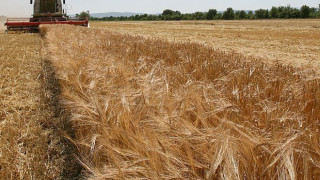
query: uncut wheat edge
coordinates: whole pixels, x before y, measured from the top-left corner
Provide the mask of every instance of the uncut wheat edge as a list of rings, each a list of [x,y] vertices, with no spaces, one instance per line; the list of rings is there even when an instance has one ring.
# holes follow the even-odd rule
[[[61,89],[60,102],[70,115],[71,123],[75,133],[74,142],[77,146],[81,157],[81,163],[87,170],[87,179],[113,179],[132,178],[137,179],[154,178],[169,179],[175,178],[224,179],[294,179],[319,177],[319,80],[310,69],[299,69],[279,64],[267,65],[258,60],[248,58],[240,54],[224,52],[193,43],[172,43],[156,39],[148,39],[137,36],[118,34],[103,30],[66,26],[46,26],[41,28],[47,45],[48,55],[53,66]]]

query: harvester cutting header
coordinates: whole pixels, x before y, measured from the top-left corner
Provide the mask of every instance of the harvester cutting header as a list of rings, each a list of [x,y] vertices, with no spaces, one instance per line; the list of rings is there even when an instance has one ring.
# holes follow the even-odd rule
[[[34,3],[33,2],[33,0],[30,0],[30,4],[35,4],[34,5],[33,18],[8,18],[6,23],[5,24],[7,27],[7,31],[27,31],[34,32],[38,31],[40,25],[43,24],[67,24],[83,26],[89,27],[89,23],[87,18],[69,18],[65,13],[63,6],[65,4],[65,0],[35,0]]]

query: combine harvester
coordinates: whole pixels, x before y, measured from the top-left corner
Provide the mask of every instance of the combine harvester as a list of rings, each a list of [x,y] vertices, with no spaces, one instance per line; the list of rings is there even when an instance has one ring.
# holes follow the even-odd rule
[[[34,5],[34,9],[33,18],[8,18],[6,24],[5,22],[5,26],[7,26],[7,32],[17,31],[38,32],[39,30],[39,26],[42,24],[66,24],[84,26],[89,27],[89,25],[88,18],[80,19],[82,18],[69,18],[65,13],[63,6],[64,3],[65,5],[65,0],[63,0],[63,4],[62,4],[62,0],[35,0]],[[33,0],[30,0],[30,4],[33,4]]]

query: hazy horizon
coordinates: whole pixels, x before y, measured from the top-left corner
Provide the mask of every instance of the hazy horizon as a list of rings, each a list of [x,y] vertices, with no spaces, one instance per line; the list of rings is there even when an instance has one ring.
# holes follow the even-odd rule
[[[67,14],[74,14],[78,13],[82,11],[90,11],[90,13],[124,12],[141,13],[154,14],[161,13],[164,9],[169,9],[181,11],[183,13],[191,13],[195,12],[200,11],[204,12],[210,9],[216,9],[219,11],[223,11],[227,9],[225,8],[231,7],[236,10],[256,10],[261,8],[266,9],[271,9],[272,6],[285,6],[290,5],[298,8],[303,5],[307,5],[311,7],[318,7],[319,1],[315,0],[285,0],[287,1],[269,0],[260,1],[252,0],[245,0],[241,1],[233,0],[200,0],[196,1],[192,0],[152,0],[154,1],[146,0],[136,0],[132,1],[126,0],[111,0],[107,2],[106,1],[98,0],[84,1],[86,0],[66,0]],[[0,5],[0,15],[11,17],[27,17],[32,15],[33,7],[27,0],[22,1],[20,0],[13,0],[7,1],[1,0]]]

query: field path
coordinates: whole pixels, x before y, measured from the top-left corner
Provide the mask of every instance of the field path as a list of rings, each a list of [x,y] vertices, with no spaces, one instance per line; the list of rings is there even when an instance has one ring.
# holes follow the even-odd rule
[[[0,179],[55,179],[61,176],[65,163],[65,148],[57,135],[58,127],[50,126],[56,121],[54,111],[49,105],[46,98],[50,98],[51,94],[45,89],[43,72],[44,62],[41,55],[42,43],[41,37],[37,34],[0,34]]]

